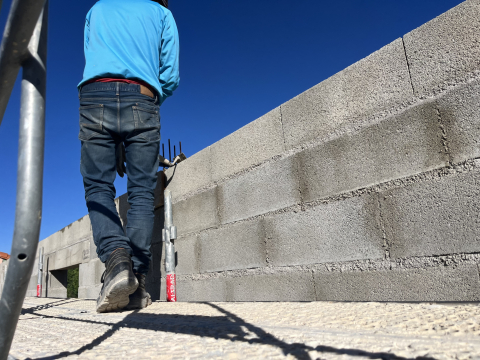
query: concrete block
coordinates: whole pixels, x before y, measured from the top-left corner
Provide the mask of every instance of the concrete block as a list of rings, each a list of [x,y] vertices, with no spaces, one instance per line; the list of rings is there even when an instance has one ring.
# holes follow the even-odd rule
[[[449,86],[465,80],[470,76],[480,70],[480,46],[478,40],[480,36],[480,3],[476,0],[465,1],[456,7],[414,30],[404,36],[405,47],[415,94],[422,97],[445,89]]]
[[[50,245],[55,249],[58,249],[78,242],[80,240],[84,239],[89,238],[93,236],[91,228],[91,223],[88,215],[87,215],[67,226],[58,232],[59,236],[57,239],[58,243]]]
[[[215,278],[195,281],[193,280],[177,280],[177,299],[179,302],[194,301],[227,301],[226,279],[222,277],[220,278]],[[161,293],[161,297],[165,298],[165,283],[162,283]]]
[[[81,264],[79,266],[79,287],[82,287],[89,286],[97,284],[97,279],[95,271],[95,263],[99,261],[100,260],[95,260],[97,261],[91,261],[87,263]]]
[[[176,166],[167,170],[165,174],[167,179],[167,187],[172,193],[172,197],[173,203],[180,197],[188,193],[199,189],[212,183],[212,160],[210,147],[207,147]]]
[[[217,181],[261,162],[281,153],[285,150],[281,117],[280,106],[270,112],[217,142],[211,146],[211,156],[213,180]]]
[[[199,235],[199,253],[198,257],[200,273],[229,270],[255,268],[267,266],[266,260],[265,237],[263,222],[259,220],[252,221],[229,225],[221,229],[211,230],[203,232]]]
[[[217,187],[200,193],[185,200],[174,204],[173,207],[173,221],[177,228],[178,237],[185,234],[202,230],[219,225],[219,220],[217,206]]]
[[[93,242],[93,235],[92,237],[87,239],[83,242],[84,246],[84,248],[82,254],[82,263],[85,263],[89,262],[92,258],[97,258],[96,249],[95,249],[93,254],[91,254],[91,245]]]
[[[415,183],[401,188],[393,189],[382,194],[381,198],[382,219],[384,220],[386,236],[389,243],[390,255],[394,258],[400,258],[414,256],[444,255],[455,253],[467,253],[480,251],[480,193],[480,170]]]
[[[449,301],[480,301],[480,285],[477,265],[466,266],[438,267],[422,269],[410,269],[406,270],[400,269],[386,270],[371,272],[343,272],[315,273],[315,287],[317,295],[317,301]]]
[[[37,251],[37,255],[34,261],[33,270],[32,268],[31,276],[37,276],[38,274],[38,262],[39,260],[38,253]]]
[[[55,268],[51,267],[51,269],[61,269],[69,267],[83,263],[84,261],[88,261],[89,257],[88,255],[90,250],[90,240],[86,240],[59,250],[55,252]]]
[[[97,249],[95,244],[94,242],[93,235],[89,240],[89,255],[90,260],[98,259]]]
[[[402,39],[397,39],[388,45],[294,98],[281,106],[285,137],[286,147],[290,149],[308,141],[324,137],[341,129],[372,116],[404,105],[412,100],[413,94]]]
[[[51,267],[52,271],[54,269],[56,270],[65,268],[69,266],[70,265],[69,256],[69,248],[64,248],[55,252],[55,256],[54,261],[55,267]]]
[[[477,81],[455,89],[438,99],[437,102],[440,113],[442,123],[444,127],[450,155],[453,163],[458,163],[470,159],[480,157],[480,148],[479,144],[480,134],[480,83]]]
[[[105,270],[105,264],[100,261],[100,259],[98,259],[94,261],[95,273],[95,284],[98,285],[100,284],[101,286],[101,278]]]
[[[219,192],[220,216],[223,224],[236,221],[291,206],[300,202],[300,195],[295,161],[292,156],[284,159],[266,164],[240,176],[229,180],[219,186]]]
[[[59,231],[51,235],[45,239],[38,243],[40,247],[41,245],[44,249],[44,255],[47,256],[62,247],[61,241],[62,242],[63,233]]]
[[[45,255],[44,266],[44,271],[48,272],[49,271],[54,270],[56,269],[55,264],[56,252],[54,252],[47,255]]]
[[[315,295],[312,273],[308,272],[292,272],[236,277],[223,277],[198,280],[181,280],[177,281],[177,289],[178,301],[315,301]],[[162,279],[162,286],[161,294],[163,300],[164,298],[165,287],[164,279]]]
[[[438,114],[433,102],[430,102],[407,110],[401,114],[365,128],[358,132],[347,134],[300,153],[299,158],[302,195],[303,200],[307,202],[341,193],[371,186],[380,183],[443,167],[448,165],[448,155],[445,151],[442,141],[442,134],[438,120]]]
[[[315,294],[313,278],[311,272],[305,272],[297,271],[295,272],[290,272],[238,277],[228,279],[227,296],[228,301],[315,301]]]
[[[27,290],[30,291],[34,292],[34,295],[32,296],[36,296],[37,286],[38,281],[38,277],[36,276],[31,276],[29,282]]]
[[[79,287],[78,292],[78,298],[83,299],[97,299],[102,287],[101,283],[100,285],[93,286]]]
[[[199,273],[198,258],[199,249],[198,248],[198,239],[196,235],[192,235],[175,240],[175,249],[177,257],[177,262],[176,273],[180,275],[185,274],[195,274]],[[164,264],[164,258],[162,263]],[[164,267],[161,269],[164,270]]]
[[[65,288],[50,288],[48,292],[48,297],[51,298],[60,298],[64,299],[67,298],[67,289]]]
[[[79,287],[87,287],[101,285],[101,277],[105,269],[105,265],[98,259],[93,260],[88,263],[80,264],[79,269]]]
[[[382,230],[380,223],[377,196],[372,194],[367,196],[352,198],[327,204],[323,204],[305,211],[284,213],[265,218],[267,242],[267,252],[270,264],[274,266],[285,266],[347,261],[366,259],[381,259],[384,255]]]

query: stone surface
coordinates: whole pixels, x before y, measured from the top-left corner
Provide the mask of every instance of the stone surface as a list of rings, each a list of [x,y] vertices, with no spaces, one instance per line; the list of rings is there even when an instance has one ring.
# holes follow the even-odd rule
[[[166,171],[167,185],[168,189],[172,192],[172,199],[174,203],[177,199],[191,192],[201,188],[213,182],[212,179],[212,158],[211,147],[207,147],[201,151],[191,156],[184,161]]]
[[[380,223],[376,194],[326,204],[322,204],[314,208],[299,212],[289,212],[265,218],[267,239],[267,252],[270,264],[274,266],[280,266],[313,264],[329,262],[338,262],[365,259],[378,259],[384,256],[382,229]]]
[[[308,141],[324,137],[341,129],[385,111],[402,106],[412,100],[413,94],[402,39],[395,40],[395,41],[294,98],[281,106],[285,137],[286,147],[290,149]]]
[[[18,359],[61,358],[105,359],[109,358],[174,359],[335,359],[476,359],[480,354],[480,311],[477,304],[409,304],[312,302],[308,303],[176,303],[158,302],[143,310],[104,314],[95,314],[95,301],[81,301],[70,299],[64,301],[27,298],[17,329],[10,355]]]
[[[437,101],[443,126],[444,126],[449,151],[453,163],[458,163],[473,158],[480,157],[480,84],[478,81],[455,89],[438,99]]]
[[[426,96],[445,89],[450,85],[454,85],[467,79],[471,76],[477,74],[480,69],[480,45],[478,41],[480,34],[480,4],[478,0],[468,0],[407,34],[404,37],[405,48],[414,89],[417,96]]]
[[[283,152],[285,147],[284,143],[282,126],[280,108],[278,107],[260,118],[252,122],[217,142],[211,146],[211,160],[212,164],[211,168],[213,180],[217,181],[242,170],[248,168]]]
[[[200,233],[199,238],[199,250],[198,255],[199,269],[201,273],[227,270],[244,269],[260,267],[266,266],[265,234],[262,220],[256,220],[229,225],[220,229],[210,230]]]
[[[174,204],[173,207],[173,219],[174,223],[177,227],[178,236],[193,232],[200,231],[215,226],[219,224],[219,219],[217,207],[217,187],[206,191]]]
[[[317,300],[340,301],[425,301],[480,301],[480,283],[477,265],[465,266],[435,267],[420,269],[395,269],[387,271],[383,270],[372,272],[320,272],[315,274],[315,285]]]
[[[284,208],[300,202],[300,194],[298,184],[298,176],[295,163],[293,157],[287,158],[266,164],[219,185],[219,195],[220,215],[222,224],[228,223],[248,218],[257,215]]]
[[[478,169],[467,173],[461,173],[454,176],[443,177],[417,183],[387,191],[380,196],[381,201],[382,217],[385,223],[385,231],[391,256],[394,258],[476,252],[480,251],[480,240],[478,236],[480,232],[480,173]]]
[[[307,202],[358,189],[442,167],[448,165],[448,158],[442,142],[442,133],[438,120],[438,115],[434,103],[430,102],[411,108],[399,115],[391,117],[354,133],[349,133],[342,136],[300,153],[299,157],[302,199]]]

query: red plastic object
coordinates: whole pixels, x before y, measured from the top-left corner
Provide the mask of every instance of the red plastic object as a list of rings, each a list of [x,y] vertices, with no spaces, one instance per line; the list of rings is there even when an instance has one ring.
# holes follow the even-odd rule
[[[174,274],[170,274],[168,275],[167,276],[167,301],[170,302],[175,302],[177,301],[176,296],[176,275]]]
[[[41,297],[42,290],[42,286],[41,285],[37,285],[37,297]]]

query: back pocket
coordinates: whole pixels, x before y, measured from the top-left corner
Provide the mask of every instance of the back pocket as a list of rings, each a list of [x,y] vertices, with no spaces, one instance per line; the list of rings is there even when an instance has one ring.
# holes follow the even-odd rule
[[[103,133],[103,128],[104,104],[96,104],[94,105],[82,106],[79,108],[80,118],[79,122],[80,126],[79,139],[85,141],[89,140],[95,136]]]
[[[160,138],[160,125],[159,112],[156,110],[144,107],[138,106],[132,106],[134,117],[135,127],[135,131],[136,135],[142,138],[147,141],[158,141]]]

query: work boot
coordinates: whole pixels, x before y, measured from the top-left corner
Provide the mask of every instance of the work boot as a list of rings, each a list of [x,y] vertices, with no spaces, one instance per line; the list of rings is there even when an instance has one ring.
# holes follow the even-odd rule
[[[106,263],[106,269],[102,276],[103,287],[97,300],[97,312],[101,313],[118,310],[124,308],[129,302],[129,295],[135,292],[138,286],[138,282],[132,270],[132,262],[129,253],[124,249],[117,249],[111,254]]]
[[[127,310],[142,309],[152,304],[151,297],[149,293],[145,289],[145,282],[146,276],[142,274],[134,274],[137,278],[139,285],[137,289],[134,293],[130,295],[130,299],[129,304],[124,308]]]

